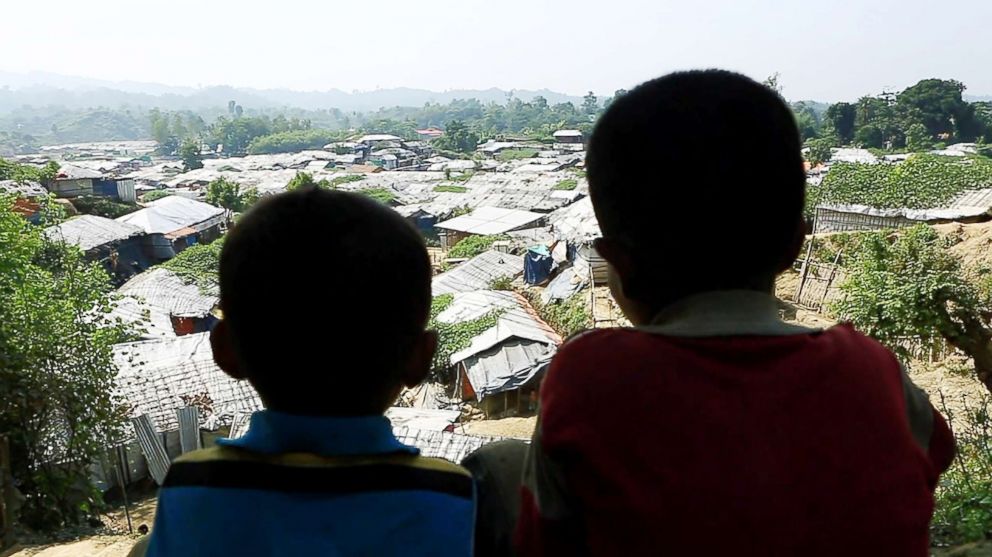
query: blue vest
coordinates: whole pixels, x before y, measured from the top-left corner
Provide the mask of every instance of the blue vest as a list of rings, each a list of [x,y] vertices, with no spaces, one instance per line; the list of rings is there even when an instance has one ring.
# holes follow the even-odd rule
[[[417,449],[401,444],[393,435],[389,421],[384,416],[332,418],[295,416],[265,410],[254,413],[248,433],[240,439],[218,441],[220,446],[189,453],[173,462],[162,488],[147,556],[252,555],[367,556],[412,555],[464,556],[472,554],[474,514],[474,485],[467,471],[444,460],[421,457]]]

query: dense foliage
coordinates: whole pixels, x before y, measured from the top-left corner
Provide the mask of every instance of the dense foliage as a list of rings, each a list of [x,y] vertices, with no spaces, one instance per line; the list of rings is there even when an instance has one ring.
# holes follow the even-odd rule
[[[437,321],[436,317],[449,307],[453,301],[453,295],[447,294],[433,298],[431,306],[428,328],[436,331],[438,335],[438,348],[434,358],[433,369],[435,374],[441,373],[451,365],[451,356],[469,346],[473,338],[493,327],[497,324],[501,312],[495,311],[473,320],[454,324],[444,323]]]
[[[881,208],[904,208],[921,209],[937,207],[950,201],[966,190],[992,187],[992,160],[981,157],[969,158],[916,154],[901,164],[870,164],[840,163],[833,165],[814,195],[819,195],[821,200],[826,202],[863,204]]]
[[[992,537],[992,458],[992,418],[989,414],[992,401],[987,395],[972,404],[966,404],[963,411],[958,414],[944,404],[940,411],[956,425],[954,433],[957,446],[957,455],[950,469],[942,475],[936,492],[935,511],[931,526],[933,543],[938,546],[955,545],[984,540]]]
[[[307,150],[317,150],[330,143],[343,140],[344,135],[340,132],[324,129],[300,129],[283,131],[256,137],[252,140],[248,148],[248,154],[292,153]]]
[[[141,199],[144,203],[148,203],[175,194],[168,190],[152,190],[142,196]]]
[[[504,235],[489,235],[487,236],[473,235],[464,238],[454,245],[447,253],[447,258],[458,259],[464,258],[470,259],[490,249],[495,242],[509,239],[509,237]]]
[[[13,180],[19,182],[23,182],[32,181],[42,183],[48,182],[55,178],[59,169],[59,164],[53,161],[43,167],[39,167],[17,163],[0,158],[0,180]]]
[[[219,285],[219,268],[221,251],[223,246],[223,238],[208,244],[198,244],[187,248],[168,261],[162,264],[163,267],[177,274],[188,284],[197,284],[204,292],[215,292]]]
[[[243,212],[260,199],[258,192],[255,188],[242,188],[239,184],[222,177],[214,180],[208,184],[206,195],[206,202],[233,212]]]
[[[314,179],[312,174],[305,172],[297,172],[297,174],[287,183],[286,188],[287,191],[291,191],[305,187],[320,187],[330,189],[334,188],[325,178],[318,181]]]
[[[505,162],[505,161],[509,161],[527,159],[535,157],[538,154],[537,150],[529,148],[513,148],[511,149],[505,149],[499,152],[496,156],[497,160]]]
[[[364,180],[366,178],[360,174],[345,174],[347,175],[337,176],[331,179],[329,183],[332,188],[335,188],[343,184],[352,183]]]
[[[575,334],[592,327],[592,319],[589,313],[584,297],[580,295],[574,295],[564,300],[552,301],[546,304],[541,302],[539,296],[531,295],[527,297],[542,320],[543,320],[563,338],[567,338]]]
[[[390,204],[396,200],[396,196],[394,192],[386,188],[379,187],[375,188],[371,188],[360,190],[358,192],[384,204]]]
[[[188,171],[203,168],[200,140],[196,138],[188,137],[182,140],[178,150],[178,154],[183,161],[184,167],[184,171]]]
[[[90,482],[90,464],[99,461],[121,436],[123,409],[114,387],[116,368],[112,359],[112,345],[123,338],[124,331],[104,318],[112,286],[108,275],[96,264],[87,263],[77,248],[47,241],[40,228],[29,224],[12,210],[12,198],[0,196],[0,320],[0,430],[10,439],[11,471],[25,500],[21,513],[21,522],[35,528],[52,529],[94,516],[100,506],[100,492]]]
[[[948,251],[952,241],[924,224],[895,233],[877,232],[860,235],[857,242],[849,242],[844,261],[847,279],[840,285],[844,296],[831,307],[832,311],[888,346],[905,360],[911,356],[903,341],[914,339],[931,346],[942,339],[972,358],[978,379],[992,391],[992,331],[988,324],[992,314],[992,299]]]
[[[96,196],[81,196],[72,200],[73,205],[81,214],[95,215],[111,219],[115,219],[141,209],[137,204],[117,201],[106,197]]]

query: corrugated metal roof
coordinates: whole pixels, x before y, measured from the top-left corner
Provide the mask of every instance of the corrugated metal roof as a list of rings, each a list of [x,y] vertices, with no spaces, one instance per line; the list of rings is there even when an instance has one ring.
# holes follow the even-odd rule
[[[459,265],[453,269],[434,277],[432,281],[432,295],[436,296],[449,293],[468,292],[483,289],[488,289],[493,279],[508,277],[514,277],[523,273],[523,257],[490,250],[479,255]]]
[[[179,429],[175,410],[190,405],[198,406],[207,419],[205,425],[208,429],[229,423],[236,412],[252,412],[262,407],[260,398],[247,381],[235,381],[218,368],[214,362],[208,332],[179,337],[122,344],[114,346],[114,359],[119,371],[116,382],[118,390],[128,404],[131,416],[148,414],[161,432]]]
[[[440,323],[458,323],[470,321],[494,312],[500,312],[496,325],[476,336],[466,348],[452,355],[450,363],[457,363],[477,355],[510,339],[521,339],[535,342],[554,347],[562,342],[560,336],[537,316],[536,312],[522,296],[514,292],[485,290],[455,294],[451,304],[436,317]]]
[[[84,251],[103,245],[145,234],[142,229],[134,225],[95,215],[83,215],[45,229],[45,235],[51,240],[62,240],[69,244],[77,245]]]
[[[119,320],[134,327],[143,339],[170,338],[177,336],[168,311],[149,304],[137,298],[130,296],[122,296],[111,303],[113,309],[105,316],[112,321]]]
[[[10,194],[14,194],[26,197],[36,197],[45,196],[49,193],[40,183],[31,181],[20,182],[13,180],[0,180],[0,192]]]
[[[85,168],[71,164],[61,164],[57,176],[56,180],[100,179],[103,175],[101,172],[87,168]]]
[[[467,377],[473,388],[479,401],[490,395],[518,388],[528,383],[538,374],[545,369],[556,351],[556,345],[517,337],[512,337],[491,348],[465,359],[464,363]]]
[[[422,456],[436,458],[442,458],[451,462],[460,463],[465,457],[488,444],[502,440],[500,437],[473,436],[446,432],[427,431],[406,427],[394,427],[393,433],[401,443],[418,448]]]
[[[208,315],[216,306],[219,300],[217,295],[203,292],[198,285],[186,283],[183,279],[170,270],[159,267],[148,270],[134,277],[126,283],[118,290],[118,294],[134,297],[168,312],[172,315],[180,317],[202,317]]]
[[[503,233],[528,226],[544,218],[542,214],[525,211],[495,207],[478,207],[470,213],[437,224],[435,227],[439,228],[481,235],[490,235]]]

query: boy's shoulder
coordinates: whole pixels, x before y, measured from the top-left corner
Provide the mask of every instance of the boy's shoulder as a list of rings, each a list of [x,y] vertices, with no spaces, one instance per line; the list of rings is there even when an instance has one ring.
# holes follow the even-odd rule
[[[422,456],[408,452],[397,452],[368,455],[327,456],[308,453],[261,453],[238,447],[218,445],[214,447],[193,451],[177,458],[172,464],[163,487],[249,487],[267,489],[296,491],[302,486],[323,486],[329,491],[348,490],[418,489],[441,492],[471,499],[473,491],[472,476],[468,470],[447,460]]]

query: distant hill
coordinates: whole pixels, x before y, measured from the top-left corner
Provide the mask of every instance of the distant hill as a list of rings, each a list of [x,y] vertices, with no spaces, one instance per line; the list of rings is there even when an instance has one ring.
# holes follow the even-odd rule
[[[445,104],[455,99],[475,98],[484,103],[505,103],[511,92],[495,88],[480,90],[455,90],[440,92],[408,88],[397,88],[351,93],[336,89],[309,92],[284,89],[265,90],[224,86],[198,88],[169,86],[155,83],[117,82],[37,72],[24,74],[20,73],[0,72],[0,114],[25,106],[63,106],[67,108],[116,107],[122,106],[153,107],[169,110],[199,110],[209,108],[226,107],[228,100],[235,100],[243,106],[257,109],[291,107],[310,110],[336,108],[346,112],[363,112],[398,106],[419,107],[430,101]],[[551,104],[563,102],[581,103],[582,98],[547,90],[513,90],[512,96],[527,101],[542,95]]]

